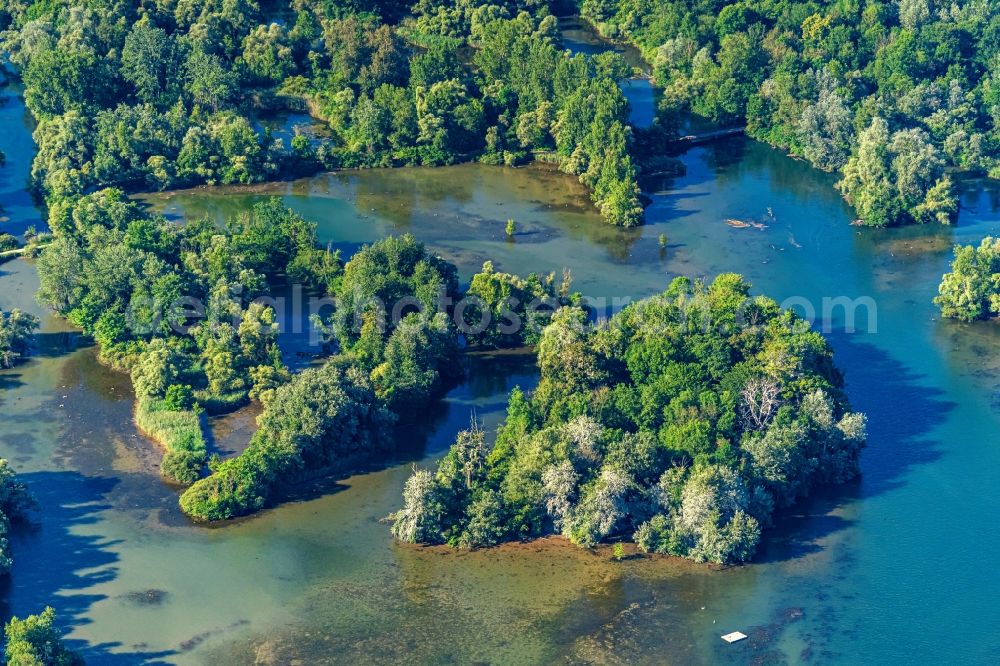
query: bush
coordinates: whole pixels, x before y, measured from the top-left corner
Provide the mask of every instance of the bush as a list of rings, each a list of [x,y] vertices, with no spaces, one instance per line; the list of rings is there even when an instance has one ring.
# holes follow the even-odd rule
[[[180,484],[189,485],[198,480],[205,465],[207,456],[204,451],[179,450],[167,451],[161,464],[161,475]]]
[[[39,324],[38,318],[33,315],[15,309],[9,312],[0,311],[0,368],[10,368],[27,355],[30,349],[32,336]]]
[[[19,242],[13,235],[6,233],[0,233],[0,252],[8,251],[17,249],[19,246]]]
[[[165,409],[171,411],[189,411],[193,409],[195,405],[194,395],[190,385],[175,385],[168,386],[163,403]]]

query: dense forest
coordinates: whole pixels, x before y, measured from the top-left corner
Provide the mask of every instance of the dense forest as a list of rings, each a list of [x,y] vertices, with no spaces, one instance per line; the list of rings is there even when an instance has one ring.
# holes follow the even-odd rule
[[[616,82],[630,73],[618,55],[574,56],[560,49],[555,20],[545,2],[379,4],[376,8],[305,0],[293,4],[240,2],[114,4],[62,2],[7,3],[1,12],[3,42],[25,83],[25,103],[37,121],[31,183],[47,208],[52,237],[37,260],[41,300],[98,342],[101,361],[130,373],[136,397],[135,423],[166,450],[160,472],[170,481],[187,486],[180,505],[193,518],[216,521],[255,512],[307,474],[343,468],[390,445],[392,429],[409,421],[462,374],[461,348],[537,345],[543,383],[531,398],[516,394],[497,445],[487,457],[484,432],[463,433],[455,455],[485,455],[484,479],[469,470],[435,529],[421,527],[426,506],[444,490],[417,474],[395,528],[400,538],[478,545],[560,529],[583,545],[633,530],[647,549],[717,561],[746,560],[774,507],[789,503],[816,483],[850,478],[863,440],[863,417],[848,414],[826,343],[768,300],[752,300],[753,323],[738,330],[695,335],[674,321],[699,315],[729,322],[749,287],[730,275],[707,287],[681,280],[660,299],[627,309],[609,328],[583,332],[585,313],[567,281],[502,273],[487,262],[462,293],[455,268],[410,236],[390,237],[363,248],[347,261],[317,241],[316,227],[271,198],[219,225],[207,219],[174,224],[131,201],[127,191],[204,183],[248,183],[309,169],[452,163],[465,158],[512,165],[535,159],[553,162],[588,185],[606,220],[627,227],[641,220],[627,104]],[[337,304],[311,323],[326,335],[330,355],[303,372],[291,373],[278,346],[278,313],[259,298],[294,283]],[[204,415],[228,412],[253,401],[263,406],[258,429],[244,453],[230,460],[209,459]],[[284,147],[256,123],[266,113],[303,109],[329,124],[333,138],[319,142],[301,135]],[[537,484],[542,473],[563,474],[562,514],[541,513]],[[706,511],[685,514],[684,491],[704,487],[747,496],[731,506],[707,499]],[[558,449],[555,473],[521,457],[520,444]],[[655,330],[630,319],[638,313],[660,316]],[[625,509],[613,519],[593,507],[608,502]],[[23,330],[32,322],[10,315],[3,324]],[[411,306],[396,319],[385,309],[403,301]],[[466,320],[486,317],[489,325],[471,328]],[[11,361],[22,350],[11,335]],[[463,299],[469,308],[439,307]]]
[[[749,286],[739,275],[723,274],[708,285],[677,277],[663,294],[629,306],[604,325],[592,326],[580,308],[560,308],[543,332],[536,351],[541,381],[531,396],[515,390],[510,397],[506,419],[492,445],[477,424],[460,435],[434,472],[417,470],[404,487],[404,508],[394,515],[393,533],[403,541],[477,547],[559,532],[580,546],[590,547],[606,539],[633,538],[642,550],[719,563],[748,561],[775,509],[789,506],[817,485],[848,481],[858,473],[858,455],[865,442],[865,416],[849,411],[829,345],[801,319],[766,297],[749,297]]]
[[[664,89],[663,104],[670,109],[686,108],[720,123],[745,124],[748,135],[785,149],[824,170],[841,172],[840,188],[865,224],[881,226],[901,223],[954,220],[958,210],[951,174],[955,169],[1000,176],[997,148],[1000,136],[1000,6],[994,1],[946,3],[929,0],[847,0],[800,2],[695,2],[684,0],[583,0],[581,10],[606,36],[635,43],[653,65],[655,79]]]
[[[2,45],[24,80],[26,105],[38,122],[34,137],[39,149],[32,168],[33,185],[54,214],[96,188],[165,189],[203,183],[251,183],[308,170],[420,164],[437,165],[475,159],[488,163],[516,165],[536,158],[554,163],[586,184],[607,221],[628,227],[640,223],[642,215],[627,123],[627,104],[616,81],[629,73],[618,56],[571,57],[559,47],[555,20],[545,2],[420,2],[408,13],[395,2],[363,3],[305,0],[292,3],[242,1],[228,2],[46,2],[7,2],[0,10]],[[257,125],[267,113],[306,110],[329,125],[333,138],[318,141],[297,133],[287,146]]]

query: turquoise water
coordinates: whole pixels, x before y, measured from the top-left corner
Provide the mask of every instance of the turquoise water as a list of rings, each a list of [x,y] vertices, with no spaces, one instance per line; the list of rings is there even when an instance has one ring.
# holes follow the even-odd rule
[[[822,312],[823,298],[871,299],[877,314],[857,320],[861,332],[848,333],[840,310],[815,325],[828,329],[855,408],[868,413],[870,435],[859,481],[826,492],[782,515],[753,564],[723,571],[658,557],[611,563],[609,553],[580,551],[555,539],[470,553],[396,545],[379,519],[401,506],[400,491],[414,461],[428,466],[473,414],[494,426],[512,385],[531,386],[535,374],[523,358],[484,358],[419,431],[400,436],[400,454],[362,474],[304,491],[302,499],[218,530],[190,526],[176,510],[176,493],[157,477],[158,451],[131,426],[128,380],[101,368],[58,319],[45,319],[39,356],[14,371],[2,371],[0,454],[10,458],[43,503],[37,526],[14,533],[15,568],[3,594],[3,614],[35,612],[46,602],[57,607],[73,642],[96,663],[305,663],[352,662],[639,663],[997,663],[1000,649],[991,634],[1000,578],[990,559],[1000,548],[992,492],[1000,465],[1000,363],[996,325],[941,322],[931,301],[954,244],[1000,233],[1000,193],[994,183],[968,182],[958,226],[877,231],[848,226],[853,216],[833,188],[834,179],[757,143],[735,139],[692,150],[684,156],[687,173],[653,191],[645,228],[619,231],[601,222],[576,180],[548,170],[482,167],[347,172],[254,188],[202,189],[144,198],[169,214],[225,215],[266,194],[279,194],[347,252],[387,233],[411,232],[458,264],[465,280],[489,257],[502,269],[520,272],[572,269],[575,289],[597,297],[639,298],[662,289],[672,276],[741,271],[762,293]],[[34,307],[31,295],[37,280],[28,262],[0,264],[0,307]],[[24,182],[31,141],[13,130],[0,136],[11,163],[0,173],[4,189]],[[750,640],[727,646],[718,636],[736,629],[751,635]],[[733,229],[726,218],[760,221],[766,229]],[[503,225],[512,216],[520,229],[512,243],[504,239]],[[21,111],[14,99],[0,109],[20,123]],[[38,215],[25,203],[21,225]]]
[[[796,508],[772,533],[756,565],[710,575],[694,574],[681,586],[698,607],[682,612],[670,601],[678,581],[634,582],[621,591],[619,614],[638,598],[661,593],[665,599],[639,606],[600,631],[630,634],[632,656],[647,657],[674,649],[678,631],[692,633],[679,642],[704,661],[778,650],[793,661],[807,654],[838,661],[901,660],[918,655],[931,664],[949,658],[977,662],[992,661],[989,606],[1000,593],[1000,578],[986,565],[1000,538],[990,522],[992,478],[1000,460],[992,436],[997,424],[995,326],[989,323],[971,326],[939,321],[930,300],[949,261],[952,242],[971,242],[1000,229],[996,192],[970,182],[959,226],[876,231],[848,226],[853,215],[833,190],[833,179],[762,145],[737,138],[686,155],[687,176],[665,184],[647,211],[648,225],[635,233],[603,228],[568,201],[533,208],[510,195],[555,190],[553,173],[468,166],[452,169],[346,173],[269,187],[291,206],[321,221],[323,232],[356,243],[406,229],[427,240],[433,248],[458,261],[466,278],[482,256],[493,256],[501,268],[518,271],[572,268],[576,287],[591,295],[640,297],[661,289],[673,274],[711,276],[722,271],[742,271],[760,290],[792,305],[810,303],[834,343],[855,406],[869,414],[871,435],[860,481]],[[170,196],[170,211],[219,211],[248,205],[245,193],[200,191]],[[875,309],[859,308],[856,333],[846,333],[840,308],[823,320],[823,298],[871,299]],[[717,629],[758,627],[762,645],[718,646]],[[500,239],[503,220],[511,214],[525,217],[526,238],[509,244]],[[723,222],[728,218],[762,221],[767,229],[733,229]],[[400,191],[421,193],[404,197],[405,214],[395,213]],[[435,196],[442,183],[457,184],[450,196]],[[572,606],[564,610],[569,627],[580,621]],[[668,249],[660,254],[658,234],[668,235]],[[557,196],[568,197],[574,183],[567,181]],[[504,201],[490,216],[491,198]]]

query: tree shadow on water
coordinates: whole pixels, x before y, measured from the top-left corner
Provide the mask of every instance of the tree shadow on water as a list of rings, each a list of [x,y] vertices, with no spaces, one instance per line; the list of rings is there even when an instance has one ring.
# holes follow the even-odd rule
[[[39,509],[27,522],[16,522],[11,532],[11,546],[14,562],[10,575],[0,582],[0,612],[5,621],[15,614],[20,617],[41,612],[47,605],[55,608],[59,622],[65,630],[89,623],[86,614],[94,604],[106,599],[106,595],[87,591],[94,586],[114,580],[118,573],[118,555],[114,549],[119,542],[91,532],[110,506],[105,497],[119,483],[118,479],[107,477],[88,477],[73,471],[43,471],[18,475],[38,501]],[[90,644],[80,640],[67,640],[68,646],[82,654],[88,663],[113,664],[141,664],[160,663],[170,652],[123,652],[121,643]]]
[[[836,351],[836,362],[845,372],[847,383],[846,389],[854,410],[865,413],[868,418],[868,446],[862,452],[862,475],[857,496],[862,499],[879,495],[902,486],[910,469],[916,466],[932,463],[941,457],[941,443],[933,434],[957,405],[944,397],[944,391],[928,382],[928,377],[916,373],[908,366],[856,334],[847,334],[841,330],[827,335]]]
[[[932,434],[956,404],[942,398],[943,391],[925,383],[925,378],[859,335],[848,334],[840,330],[827,335],[836,351],[836,364],[846,372],[846,388],[853,410],[865,413],[868,418],[868,444],[861,454],[861,476],[849,483],[816,489],[810,497],[776,513],[774,527],[765,531],[756,562],[774,562],[792,559],[822,550],[821,540],[855,523],[837,512],[847,505],[888,492],[905,484],[908,471],[915,466],[932,463],[940,457],[939,443]]]
[[[13,389],[23,385],[22,377],[22,373],[9,371],[0,372],[0,396],[2,396],[4,391]]]
[[[42,358],[56,358],[70,354],[80,349],[93,347],[94,343],[90,338],[74,331],[51,331],[49,332],[39,332],[35,334],[35,345],[30,356]]]
[[[770,563],[791,560],[823,550],[821,539],[852,526],[856,522],[837,514],[837,510],[857,498],[858,482],[851,482],[840,486],[819,489],[787,509],[779,510],[774,517],[774,525],[764,531],[757,553],[753,559],[754,563]]]

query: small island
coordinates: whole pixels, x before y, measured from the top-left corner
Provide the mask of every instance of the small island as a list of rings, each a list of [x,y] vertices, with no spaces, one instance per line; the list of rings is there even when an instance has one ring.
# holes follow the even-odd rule
[[[944,274],[938,289],[939,295],[934,298],[934,303],[940,307],[942,316],[968,322],[986,319],[1000,315],[1000,239],[985,237],[979,245],[955,246],[951,272]]]
[[[722,274],[709,284],[677,277],[664,293],[629,306],[604,325],[591,326],[582,308],[560,308],[542,334],[537,348],[541,382],[530,396],[517,389],[510,396],[506,418],[492,445],[478,424],[461,433],[435,472],[417,470],[405,485],[403,508],[393,516],[392,534],[403,541],[475,548],[559,533],[585,548],[610,539],[633,539],[642,550],[723,564],[749,561],[775,510],[787,507],[819,485],[847,482],[858,474],[859,453],[866,441],[866,417],[850,411],[828,343],[803,320],[764,296],[750,297],[750,286],[739,275]]]

